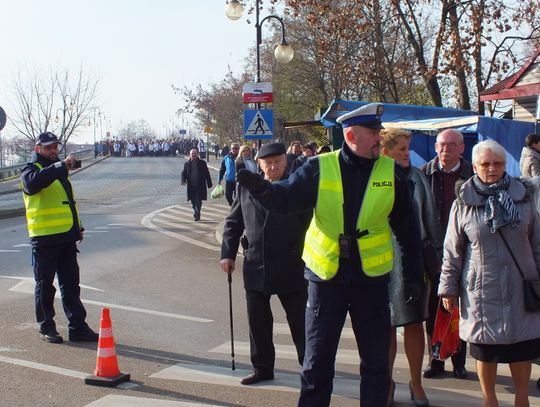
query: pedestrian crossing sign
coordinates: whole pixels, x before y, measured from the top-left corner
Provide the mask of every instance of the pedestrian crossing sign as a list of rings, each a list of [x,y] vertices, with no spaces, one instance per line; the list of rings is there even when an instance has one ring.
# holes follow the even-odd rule
[[[254,110],[244,110],[244,138],[248,140],[267,139],[273,139],[273,110],[269,109],[258,109]]]

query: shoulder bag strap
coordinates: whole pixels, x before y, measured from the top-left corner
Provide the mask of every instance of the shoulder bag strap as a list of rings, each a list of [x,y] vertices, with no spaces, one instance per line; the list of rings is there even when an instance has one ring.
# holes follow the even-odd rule
[[[525,278],[523,272],[522,272],[518,262],[508,244],[501,230],[499,229],[497,229],[503,241],[503,242],[511,256],[516,266],[517,267],[522,279],[525,280]]]

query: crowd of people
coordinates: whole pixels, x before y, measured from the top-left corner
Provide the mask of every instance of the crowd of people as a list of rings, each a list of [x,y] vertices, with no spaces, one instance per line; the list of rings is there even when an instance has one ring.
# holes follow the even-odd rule
[[[540,250],[538,191],[538,179],[526,179],[540,175],[540,135],[528,135],[521,159],[523,179],[513,179],[505,173],[506,155],[504,148],[494,141],[482,141],[473,147],[472,164],[463,158],[464,140],[461,132],[449,129],[439,132],[435,144],[436,156],[420,169],[410,166],[411,133],[399,129],[381,129],[382,105],[375,104],[362,107],[337,119],[345,131],[343,149],[321,155],[309,144],[291,143],[287,151],[271,143],[255,161],[249,147],[232,144],[229,156],[224,158],[219,181],[226,180],[231,212],[225,223],[221,265],[224,272],[232,273],[239,244],[244,248],[244,281],[246,292],[253,372],[241,381],[246,385],[274,379],[274,358],[269,297],[276,293],[284,307],[302,368],[299,406],[329,406],[336,352],[346,313],[349,313],[361,358],[360,405],[365,406],[391,406],[394,402],[395,382],[391,379],[396,351],[396,327],[403,327],[404,343],[410,372],[409,393],[414,406],[430,406],[421,378],[444,377],[445,363],[431,353],[436,312],[441,306],[449,312],[459,306],[461,343],[451,358],[453,377],[463,380],[470,377],[466,367],[467,347],[475,362],[485,407],[499,406],[495,390],[498,363],[508,363],[515,391],[515,406],[529,406],[528,391],[532,361],[540,357],[540,313],[525,310],[522,279],[539,280]],[[287,253],[293,264],[278,263],[269,241],[287,243],[280,253]],[[301,309],[305,310],[303,346],[297,340],[299,326],[294,317]],[[294,283],[300,274],[293,261],[301,251],[306,285]],[[304,228],[295,226],[305,212],[313,216]],[[294,306],[287,298],[288,290],[298,290]],[[422,371],[426,346],[430,353],[426,368]],[[282,285],[283,273],[288,272],[289,285]]]
[[[207,146],[207,144],[203,139],[195,138],[183,138],[153,139],[148,138],[130,139],[114,138],[103,141],[96,142],[94,146],[94,153],[95,157],[108,155],[116,157],[150,157],[189,156],[191,149],[197,149],[199,156],[203,159],[210,160],[212,155],[217,159],[219,154],[227,155],[228,151],[228,147],[224,153],[217,143]]]
[[[524,280],[540,280],[540,135],[527,135],[520,163],[523,178],[511,178],[506,172],[506,151],[496,142],[488,139],[473,146],[471,163],[464,159],[464,135],[450,128],[438,133],[435,144],[436,156],[419,169],[410,165],[410,132],[382,127],[383,105],[374,102],[337,118],[343,129],[344,146],[332,152],[329,147],[295,141],[287,148],[281,143],[267,143],[259,149],[254,145],[206,146],[202,139],[114,141],[96,149],[116,156],[188,154],[181,178],[193,207],[195,222],[201,219],[201,206],[213,184],[204,158],[210,151],[223,156],[217,184],[225,183],[224,195],[231,208],[225,221],[220,261],[222,271],[233,273],[239,247],[244,251],[243,272],[253,372],[240,381],[244,386],[274,379],[275,350],[273,343],[271,297],[277,295],[285,311],[301,369],[300,406],[330,406],[336,354],[345,319],[349,314],[360,357],[360,404],[364,407],[393,406],[396,386],[392,374],[397,345],[396,329],[403,326],[404,344],[410,372],[409,393],[415,406],[430,406],[421,378],[441,377],[445,372],[445,361],[436,359],[431,345],[436,313],[442,308],[451,313],[458,306],[460,346],[451,358],[453,377],[463,380],[469,376],[466,366],[467,347],[474,358],[485,407],[498,407],[496,391],[497,364],[508,363],[515,391],[515,407],[528,407],[531,361],[540,358],[540,312],[525,308]],[[70,341],[97,341],[98,335],[85,323],[86,312],[80,300],[76,242],[83,240],[84,228],[79,218],[68,173],[77,167],[74,156],[58,159],[58,138],[52,133],[42,133],[37,141],[34,159],[23,169],[21,177],[34,266],[36,313],[42,339],[53,344],[62,342],[54,320],[54,275],[58,276],[62,288],[62,300],[68,321]],[[426,346],[429,351],[427,367],[422,371]]]

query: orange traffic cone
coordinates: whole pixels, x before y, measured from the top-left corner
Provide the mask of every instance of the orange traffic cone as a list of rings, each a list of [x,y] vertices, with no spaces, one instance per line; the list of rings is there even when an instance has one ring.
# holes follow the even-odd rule
[[[130,379],[130,375],[120,372],[117,361],[114,337],[112,331],[112,323],[110,317],[110,310],[107,308],[103,308],[101,318],[97,355],[96,367],[94,375],[87,376],[85,379],[85,384],[109,387],[114,387],[121,383]]]

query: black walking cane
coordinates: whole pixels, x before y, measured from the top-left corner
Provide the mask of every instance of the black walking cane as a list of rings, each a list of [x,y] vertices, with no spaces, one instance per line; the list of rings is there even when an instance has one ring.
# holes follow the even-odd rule
[[[233,321],[232,298],[232,270],[231,270],[227,273],[228,277],[229,299],[229,307],[230,325],[231,347],[232,368],[233,372],[235,370],[234,349],[234,338]]]

